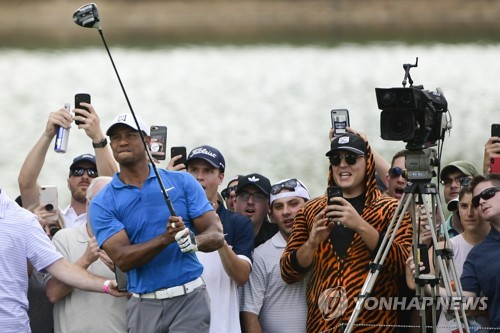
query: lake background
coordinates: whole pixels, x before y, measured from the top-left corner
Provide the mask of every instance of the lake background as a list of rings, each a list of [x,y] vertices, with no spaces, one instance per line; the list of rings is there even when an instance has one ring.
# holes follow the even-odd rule
[[[213,33],[203,41],[192,40],[188,34],[172,43],[160,42],[159,38],[141,39],[132,33],[128,46],[125,35],[116,32],[118,19],[109,19],[109,36],[104,23],[104,34],[135,112],[150,125],[166,125],[168,129],[167,147],[183,145],[190,149],[202,144],[209,144],[221,149],[227,164],[225,186],[232,175],[259,172],[275,182],[283,178],[296,177],[304,181],[314,196],[322,194],[325,188],[328,162],[324,154],[329,148],[330,109],[349,108],[352,127],[366,133],[372,146],[389,160],[396,151],[404,148],[405,143],[380,140],[380,116],[375,97],[375,87],[400,87],[404,74],[402,63],[414,63],[419,56],[419,67],[411,70],[413,80],[431,91],[440,86],[445,94],[453,120],[453,128],[444,140],[443,165],[455,159],[468,159],[481,170],[484,144],[489,136],[491,122],[500,123],[499,104],[500,44],[493,33],[486,34],[479,28],[463,35],[463,40],[449,40],[445,30],[440,38],[415,40],[409,32],[406,38],[379,38],[364,41],[341,31],[330,39],[325,37],[326,23],[318,24],[317,33],[310,32],[312,23],[302,23],[308,33],[294,38],[294,30],[285,39],[286,26],[267,34],[243,32],[240,41],[230,27],[239,27],[241,23],[225,27],[230,33]],[[49,113],[72,101],[75,93],[88,92],[100,117],[103,131],[118,113],[128,112],[128,107],[97,30],[80,28],[64,21],[57,33],[44,33],[42,28],[50,22],[57,23],[57,15],[70,15],[82,4],[72,1],[50,2],[53,20],[41,19],[41,29],[31,28],[35,36],[30,43],[19,24],[9,36],[21,36],[17,39],[5,39],[0,52],[1,139],[3,156],[0,162],[0,185],[14,199],[18,194],[17,177],[24,158],[43,132]],[[57,154],[50,148],[39,182],[44,185],[58,184],[61,207],[69,203],[69,193],[65,188],[68,169],[74,156],[93,151],[89,138],[74,126],[71,130],[67,154]],[[302,8],[304,1],[270,1],[269,4]],[[336,15],[345,9],[347,1],[333,1],[328,5],[337,5]],[[178,12],[184,13],[185,7],[178,2],[167,1],[156,4],[178,5]],[[137,13],[150,5],[151,1],[141,7],[135,3],[129,13]],[[257,10],[263,4],[259,1],[252,7],[246,2],[235,1]],[[0,1],[0,7],[20,10],[9,3]],[[193,16],[182,16],[179,27]],[[310,1],[319,8],[325,1]],[[50,8],[39,11],[43,19]],[[41,6],[43,2],[33,1],[31,6]],[[482,14],[482,21],[488,23],[488,15]],[[363,36],[362,29],[358,27],[358,36]],[[251,36],[261,42],[249,41]],[[142,35],[154,38],[154,33]],[[17,16],[21,22],[26,15]],[[270,16],[268,9],[262,16]],[[372,11],[377,18],[382,14]]]

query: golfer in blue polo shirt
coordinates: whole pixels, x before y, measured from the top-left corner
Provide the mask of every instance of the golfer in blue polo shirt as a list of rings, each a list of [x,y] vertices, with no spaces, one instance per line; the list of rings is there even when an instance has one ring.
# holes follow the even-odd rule
[[[107,130],[114,157],[119,164],[120,170],[113,179],[92,201],[89,212],[90,221],[98,243],[122,271],[127,272],[128,290],[132,295],[127,305],[127,321],[129,332],[208,332],[210,324],[209,298],[201,275],[203,268],[194,254],[197,250],[210,252],[219,249],[224,243],[223,233],[212,206],[207,199],[202,187],[191,175],[185,172],[158,170],[177,216],[171,216],[155,173],[149,164],[139,129],[149,144],[149,128],[138,118],[138,128],[131,114],[120,114]]]

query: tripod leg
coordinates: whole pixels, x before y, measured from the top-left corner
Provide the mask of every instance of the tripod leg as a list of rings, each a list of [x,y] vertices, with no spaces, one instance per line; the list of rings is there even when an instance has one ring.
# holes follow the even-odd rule
[[[358,298],[354,309],[344,331],[345,332],[350,333],[352,330],[361,310],[365,300],[370,294],[377,278],[388,254],[395,237],[406,212],[411,202],[411,194],[407,193],[404,193],[397,207],[393,217],[387,228],[387,231],[382,241],[379,249],[374,260],[370,266],[371,268],[365,281]],[[398,222],[394,225],[396,221]]]

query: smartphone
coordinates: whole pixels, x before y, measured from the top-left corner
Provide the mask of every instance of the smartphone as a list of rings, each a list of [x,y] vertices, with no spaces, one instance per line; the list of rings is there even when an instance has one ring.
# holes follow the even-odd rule
[[[491,137],[500,137],[500,124],[492,124],[491,127]]]
[[[58,196],[57,187],[54,185],[46,185],[40,187],[39,196],[39,205],[44,206],[47,211],[52,211],[58,209]],[[52,216],[46,219],[53,221],[57,221],[58,216],[56,215]]]
[[[350,127],[349,112],[347,109],[334,109],[332,110],[331,111],[331,115],[332,127],[334,130],[334,136],[338,136],[346,133],[347,131],[347,127]]]
[[[490,159],[490,173],[493,174],[500,174],[500,157],[494,157]]]
[[[175,166],[179,164],[185,164],[186,160],[187,153],[186,152],[186,147],[182,146],[178,146],[174,147],[171,147],[171,158],[175,156],[181,155],[182,157],[175,162],[174,165]]]
[[[428,246],[425,244],[418,244],[417,254],[417,258],[418,258],[417,262],[422,262],[424,266],[424,270],[420,271],[419,274],[429,274],[430,272],[430,266],[428,252]]]
[[[165,152],[167,133],[167,126],[156,126],[154,125],[150,127],[151,144],[150,145],[151,155],[159,160],[165,160],[166,156]]]
[[[334,204],[330,201],[331,198],[336,197],[342,197],[343,195],[342,188],[339,186],[329,186],[327,189],[328,205]]]
[[[79,93],[75,95],[75,101],[74,106],[75,104],[75,109],[83,109],[87,111],[88,111],[88,108],[81,105],[80,103],[83,102],[91,104],[91,98],[90,94],[86,93]],[[78,125],[82,124],[84,122],[76,120],[75,119],[75,124]],[[82,116],[84,116],[83,115],[79,113],[75,113],[75,115]]]
[[[115,265],[115,278],[117,282],[117,287],[118,291],[122,292],[126,292],[127,290],[127,274],[119,269],[119,267]]]

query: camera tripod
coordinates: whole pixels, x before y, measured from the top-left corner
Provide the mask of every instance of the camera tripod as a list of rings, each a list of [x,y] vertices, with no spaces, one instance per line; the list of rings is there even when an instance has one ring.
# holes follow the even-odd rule
[[[432,322],[433,332],[436,332],[437,321],[436,314],[436,304],[440,295],[439,288],[439,281],[442,280],[450,305],[453,301],[453,312],[459,331],[470,333],[468,323],[463,305],[463,295],[459,277],[453,260],[453,252],[449,249],[436,250],[438,242],[438,231],[436,227],[436,217],[438,213],[442,221],[445,221],[440,200],[435,184],[429,183],[432,176],[433,160],[436,151],[432,149],[426,149],[419,151],[408,151],[406,158],[406,166],[408,170],[408,178],[409,182],[398,205],[374,260],[370,265],[370,270],[361,290],[352,314],[343,332],[351,332],[354,326],[365,300],[369,297],[388,254],[406,212],[412,217],[412,227],[413,233],[412,252],[415,259],[415,267],[419,267],[419,244],[420,224],[415,216],[416,204],[424,207],[435,250],[433,255],[436,270],[435,275],[424,274],[420,275],[418,268],[415,271],[416,294],[419,301],[419,311],[421,322],[420,326],[421,332],[426,332],[426,303],[423,298],[425,285],[429,285],[431,289],[432,305]],[[445,244],[449,244],[449,236],[445,227]],[[455,291],[452,290],[452,278],[455,285]]]

